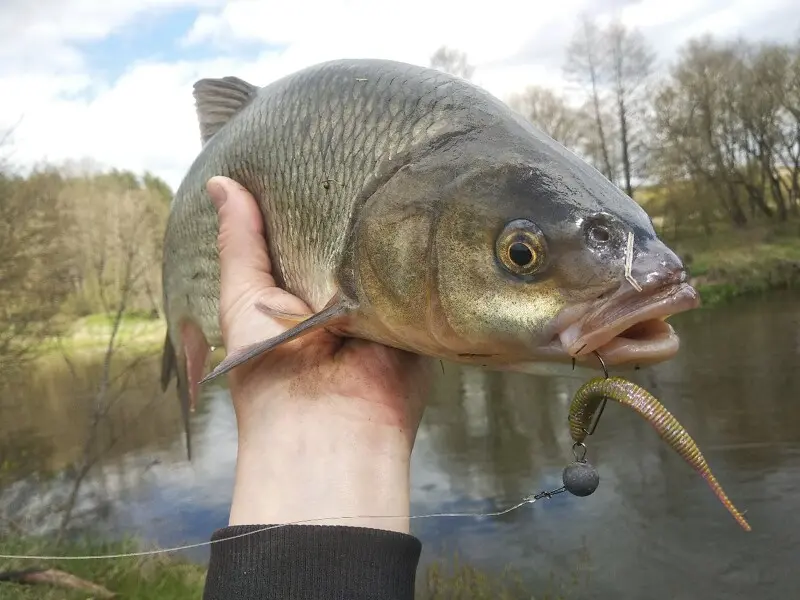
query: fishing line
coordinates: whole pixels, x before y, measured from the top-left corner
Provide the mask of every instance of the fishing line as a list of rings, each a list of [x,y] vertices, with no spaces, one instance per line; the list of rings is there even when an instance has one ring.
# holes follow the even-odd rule
[[[568,490],[564,487],[549,491],[544,491],[534,495],[527,496],[512,506],[499,511],[483,513],[456,512],[452,513],[434,513],[422,515],[372,516],[368,515],[313,518],[267,526],[243,533],[213,540],[163,549],[125,553],[98,555],[72,556],[42,555],[8,555],[0,554],[0,559],[15,560],[55,560],[68,561],[136,558],[176,552],[208,546],[218,543],[241,538],[288,526],[314,523],[323,521],[357,519],[413,519],[436,518],[476,518],[485,517],[496,518],[510,513],[528,504],[532,504],[541,499],[549,498]]]
[[[255,530],[218,539],[161,549],[99,555],[72,555],[68,556],[48,555],[22,555],[0,554],[0,559],[13,560],[65,561],[103,560],[146,557],[171,553],[210,546],[217,543],[233,540],[288,526],[323,522],[358,519],[404,519],[447,518],[495,518],[509,514],[526,505],[533,504],[538,500],[551,498],[566,491],[578,497],[591,495],[599,483],[599,475],[586,459],[586,446],[582,443],[575,443],[572,448],[575,461],[567,466],[562,473],[563,487],[526,496],[514,505],[499,511],[476,513],[463,512],[433,513],[422,515],[366,515],[313,518],[260,527]],[[589,436],[594,433],[603,411],[601,409],[590,429],[586,432]],[[598,351],[593,351],[601,366],[607,379],[609,375],[604,362]]]

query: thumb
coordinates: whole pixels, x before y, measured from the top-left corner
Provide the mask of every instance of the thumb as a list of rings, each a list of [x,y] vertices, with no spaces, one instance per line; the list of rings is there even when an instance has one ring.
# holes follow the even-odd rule
[[[207,190],[217,211],[219,223],[218,243],[220,267],[220,320],[226,348],[231,349],[265,339],[283,332],[286,328],[285,324],[269,317],[255,307],[258,302],[268,306],[279,306],[284,310],[303,312],[308,310],[301,300],[277,287],[271,272],[271,265],[264,233],[263,219],[258,205],[252,194],[239,184],[227,177],[212,177],[207,184]]]
[[[208,181],[207,188],[217,211],[219,222],[218,241],[220,268],[221,303],[228,309],[241,297],[256,289],[275,286],[265,240],[262,218],[256,201],[248,191],[230,179],[222,177],[215,177]]]

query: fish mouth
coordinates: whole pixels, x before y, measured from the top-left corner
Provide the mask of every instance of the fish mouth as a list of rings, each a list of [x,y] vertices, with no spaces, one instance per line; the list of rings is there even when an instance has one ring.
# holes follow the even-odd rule
[[[679,336],[666,320],[670,316],[700,307],[699,293],[686,282],[671,282],[651,289],[638,291],[628,284],[624,284],[620,289],[598,305],[596,301],[576,319],[557,332],[553,340],[570,358],[581,359],[597,351],[607,365],[635,364],[640,365],[662,362],[676,356],[680,346]]]

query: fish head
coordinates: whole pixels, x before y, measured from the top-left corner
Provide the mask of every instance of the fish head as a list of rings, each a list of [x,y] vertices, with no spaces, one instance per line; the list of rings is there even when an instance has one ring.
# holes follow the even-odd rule
[[[402,178],[402,190],[381,205],[384,216],[365,229],[361,266],[361,284],[371,306],[380,306],[384,329],[392,331],[395,343],[429,355],[508,370],[524,371],[538,363],[598,362],[591,354],[598,352],[607,365],[648,365],[671,359],[679,350],[679,337],[665,318],[700,306],[698,293],[687,283],[687,272],[680,258],[659,238],[646,211],[588,164],[552,142],[543,152],[490,156],[460,152],[470,160],[448,162],[449,168],[412,171]]]
[[[491,168],[478,168],[455,183],[438,219],[432,263],[436,265],[436,299],[439,309],[440,336],[451,336],[454,347],[461,343],[460,358],[524,371],[526,363],[585,361],[596,351],[607,365],[649,365],[673,358],[679,348],[679,337],[665,318],[700,306],[698,293],[688,284],[684,263],[658,236],[646,211],[594,169],[566,150],[557,148],[528,161],[510,159]]]

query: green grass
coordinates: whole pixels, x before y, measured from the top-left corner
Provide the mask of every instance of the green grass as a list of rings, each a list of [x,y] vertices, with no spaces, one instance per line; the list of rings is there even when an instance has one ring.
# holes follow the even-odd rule
[[[696,235],[668,243],[688,264],[693,281],[701,295],[705,307],[716,306],[740,297],[759,295],[773,290],[800,289],[800,226],[796,223],[779,228],[756,227],[741,231],[729,229],[715,231],[713,236]]]
[[[546,581],[533,587],[529,584],[524,584],[522,575],[518,570],[508,567],[499,572],[487,572],[462,561],[457,551],[448,561],[436,561],[430,564],[424,576],[424,591],[419,600],[565,600],[581,597],[591,579],[591,558],[584,539],[580,547],[573,553],[570,559],[569,575],[558,577],[552,571]]]
[[[169,555],[158,555],[153,557],[103,560],[34,562],[30,561],[0,561],[0,571],[4,572],[38,567],[58,569],[107,588],[118,595],[119,600],[185,600],[191,598],[201,598],[205,579],[205,568]],[[24,585],[0,582],[0,597],[4,600],[85,600],[91,596],[85,591],[74,591],[43,585]],[[133,540],[107,543],[77,541],[64,544],[57,553],[78,555],[124,553],[135,551],[139,548]],[[52,553],[53,549],[46,541],[33,538],[18,538],[3,535],[0,547],[4,554],[28,554]]]
[[[0,561],[0,573],[34,568],[54,568],[101,586],[116,594],[120,600],[182,600],[202,597],[206,568],[170,555],[157,555],[150,557],[78,561]],[[425,584],[419,600],[563,600],[579,596],[588,581],[588,559],[585,550],[578,552],[578,566],[569,581],[558,581],[551,576],[549,582],[534,594],[523,582],[519,573],[508,568],[498,573],[485,572],[461,561],[457,553],[452,560],[434,562],[421,574]],[[132,540],[103,543],[95,541],[74,541],[65,543],[56,552],[48,541],[33,537],[19,537],[2,535],[0,545],[3,554],[31,555],[38,554],[85,555],[114,554],[134,552],[142,548]],[[76,591],[43,585],[24,585],[0,582],[0,597],[4,600],[87,600],[91,595],[85,591]]]
[[[64,350],[71,352],[103,350],[109,342],[115,315],[111,314],[93,314],[78,319],[71,323],[60,338],[49,338],[42,343],[42,349],[46,351]],[[123,315],[117,335],[116,346],[127,349],[144,351],[159,350],[163,344],[166,328],[165,320],[136,313],[127,313]]]

